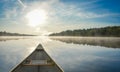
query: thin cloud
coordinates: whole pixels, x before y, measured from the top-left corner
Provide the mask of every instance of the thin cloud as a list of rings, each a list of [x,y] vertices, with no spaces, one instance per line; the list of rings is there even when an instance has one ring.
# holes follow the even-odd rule
[[[84,12],[80,12],[76,13],[76,17],[77,16],[81,18],[88,18],[86,19],[90,18],[88,19],[95,18],[100,18],[112,16],[112,17],[115,16],[120,16],[120,14],[118,13],[110,13],[100,14],[89,12],[88,13]]]
[[[4,16],[12,22],[10,23],[16,24],[13,21],[16,21],[17,26],[17,24],[19,28],[20,26],[18,25],[25,26],[26,28],[26,33],[37,33],[42,35],[46,35],[52,32],[56,32],[65,30],[70,29],[88,28],[90,28],[92,26],[97,27],[102,26],[109,25],[109,22],[112,25],[109,21],[112,21],[117,18],[115,17],[120,17],[120,15],[119,13],[115,13],[106,11],[104,11],[104,8],[98,8],[100,7],[96,5],[97,0],[96,1],[92,1],[94,0],[88,2],[88,1],[77,4],[61,2],[60,0],[39,0],[32,2],[34,1],[28,1],[30,0],[25,1],[25,5],[21,0],[17,0],[15,4],[16,4],[12,9],[8,8],[7,7],[5,13],[4,11]],[[47,24],[46,22],[44,25],[45,26],[40,26],[37,28],[32,28],[27,26],[27,21],[24,17],[28,12],[33,10],[35,9],[41,9],[45,10],[48,14]],[[102,18],[107,19],[108,23],[107,21],[105,25],[104,22],[96,22],[94,19],[96,18],[100,18],[98,19],[102,20]],[[5,24],[10,25],[9,22],[4,21],[6,22],[2,24]],[[13,31],[15,31],[17,27],[15,27]],[[83,23],[87,21],[85,20],[88,20],[87,23]],[[13,28],[12,26],[10,30],[12,30]],[[90,22],[95,22],[94,21],[97,23],[92,23]],[[27,4],[27,8],[25,8],[26,6]],[[96,10],[92,10],[92,8],[94,9]],[[109,19],[112,18],[112,20]],[[43,33],[38,33],[41,32]],[[22,10],[23,9],[25,10]],[[102,12],[99,12],[100,11]],[[14,18],[16,19],[13,19]],[[101,25],[102,24],[104,25]]]
[[[93,8],[93,4],[95,8],[96,6],[94,3],[98,1],[99,0],[94,1],[81,3],[80,4],[79,8],[77,5],[71,4],[66,4],[62,3],[62,5],[60,2],[55,5],[59,5],[55,7],[58,9],[55,9],[55,14],[59,14],[59,16],[68,17],[74,17],[72,16],[81,18],[86,19],[98,18],[109,17],[120,17],[120,13],[106,12],[103,11],[102,13],[98,13],[89,9],[85,10],[84,6],[88,6],[88,5],[91,6],[91,4]],[[89,8],[91,7],[87,7]]]
[[[26,5],[20,0],[17,1],[24,7],[26,7]]]

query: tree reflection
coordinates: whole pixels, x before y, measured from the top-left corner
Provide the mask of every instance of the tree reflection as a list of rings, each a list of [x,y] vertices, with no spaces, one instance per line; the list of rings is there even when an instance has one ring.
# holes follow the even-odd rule
[[[72,44],[70,43],[74,44],[78,44],[89,45],[98,46],[102,46],[110,48],[120,48],[120,38],[118,37],[51,37],[51,39],[56,40],[67,43]]]

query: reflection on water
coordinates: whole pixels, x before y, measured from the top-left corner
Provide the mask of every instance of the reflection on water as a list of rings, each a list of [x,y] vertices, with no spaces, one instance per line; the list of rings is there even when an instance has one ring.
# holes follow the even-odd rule
[[[110,48],[102,46],[92,45],[82,44],[68,43],[70,42],[66,43],[62,41],[53,40],[49,43],[43,45],[47,47],[45,48],[49,48],[49,53],[52,57],[53,58],[57,61],[57,64],[58,62],[60,66],[61,65],[65,72],[120,72],[120,50],[119,48],[113,49],[115,48]],[[65,41],[67,40],[71,42],[71,40],[72,38],[74,42],[74,38],[63,37],[58,39],[66,40]],[[79,43],[79,42],[81,38],[77,37],[79,38],[75,38],[75,42],[76,41]],[[87,40],[89,40],[91,39],[85,37],[81,39]],[[104,39],[108,39],[107,38],[103,38]],[[96,39],[95,37],[94,41]],[[91,40],[93,39],[92,37]],[[102,40],[102,38],[101,39],[99,40]],[[55,40],[55,37],[54,38]]]
[[[112,37],[51,37],[51,39],[61,41],[67,43],[80,44],[86,45],[85,44],[87,45],[100,46],[108,47],[113,48],[120,48],[120,38]]]
[[[26,39],[35,38],[31,36],[0,36],[0,42],[4,42],[10,40],[17,40],[22,39]]]
[[[0,40],[0,72],[9,72],[14,66],[18,64],[27,56],[34,50],[38,43],[39,42],[35,42],[35,40],[32,41],[31,39],[20,37],[1,37]]]
[[[65,72],[120,72],[120,51],[118,43],[117,42],[119,42],[119,38],[91,38],[86,37],[82,38],[82,37],[77,38],[73,38],[67,37],[59,38],[37,37],[23,37],[25,38],[15,39],[14,41],[14,38],[10,40],[5,39],[7,40],[5,42],[1,41],[0,44],[0,72],[8,72],[15,66],[21,62],[26,57],[36,48],[39,43],[41,43],[47,52],[55,61],[58,64],[62,67]],[[109,43],[114,44],[114,45],[109,45]],[[115,45],[115,43],[113,43],[115,42],[118,44]],[[113,41],[114,42],[111,42],[109,41]],[[107,41],[104,40],[109,40]],[[107,42],[108,42],[108,46],[107,43]],[[107,48],[110,47],[112,48]],[[117,49],[112,49],[115,48]],[[91,40],[91,44],[90,42]],[[60,41],[57,41],[58,40]],[[114,41],[113,40],[116,40]]]
[[[6,38],[4,39],[0,39],[0,42],[5,42],[9,40],[19,40],[21,38]]]

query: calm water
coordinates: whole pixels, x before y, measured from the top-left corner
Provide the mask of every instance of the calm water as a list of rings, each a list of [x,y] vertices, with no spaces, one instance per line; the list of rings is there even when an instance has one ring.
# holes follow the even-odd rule
[[[0,72],[8,72],[14,67],[18,64],[34,50],[39,43],[41,43],[50,56],[62,67],[65,72],[120,72],[120,38],[106,37],[50,37],[52,38],[44,37],[1,37],[0,40]]]

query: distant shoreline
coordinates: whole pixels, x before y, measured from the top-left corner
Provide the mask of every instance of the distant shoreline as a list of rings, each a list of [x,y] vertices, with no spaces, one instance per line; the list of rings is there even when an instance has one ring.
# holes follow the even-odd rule
[[[48,36],[81,36],[92,37],[90,36],[95,37],[120,37],[120,26],[107,26],[109,27],[98,28],[84,29],[68,30],[57,33],[53,33]]]
[[[109,37],[105,36],[104,37],[102,36],[47,36],[50,38],[120,38],[120,37],[114,37],[112,36],[113,37],[107,36]]]
[[[0,36],[36,36],[38,35],[26,34],[14,33],[12,33],[4,31],[0,31]]]

